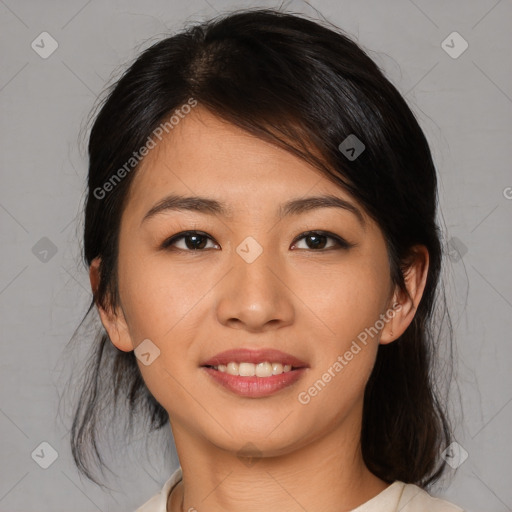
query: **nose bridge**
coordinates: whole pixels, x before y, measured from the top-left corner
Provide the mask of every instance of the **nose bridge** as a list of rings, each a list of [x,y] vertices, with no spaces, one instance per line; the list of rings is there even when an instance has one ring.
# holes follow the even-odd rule
[[[293,319],[293,305],[286,287],[277,276],[284,274],[279,258],[279,254],[263,247],[252,237],[247,237],[236,248],[232,253],[231,258],[232,269],[227,276],[219,290],[219,295],[217,303],[217,317],[221,323],[244,327],[249,330],[257,330],[264,329],[271,325],[284,325],[290,323]]]
[[[265,299],[266,304],[272,301],[276,294],[276,285],[274,273],[269,269],[276,266],[276,257],[272,255],[270,250],[261,251],[261,254],[249,243],[245,242],[237,248],[236,255],[233,255],[234,272],[240,288],[241,295],[249,299],[257,302],[261,299]]]

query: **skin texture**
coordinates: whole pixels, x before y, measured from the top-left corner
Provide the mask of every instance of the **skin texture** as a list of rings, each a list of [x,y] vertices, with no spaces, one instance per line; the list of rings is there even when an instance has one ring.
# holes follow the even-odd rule
[[[364,388],[373,368],[379,343],[390,343],[397,339],[411,322],[424,289],[428,265],[428,252],[420,245],[406,278],[409,296],[400,292],[391,282],[385,241],[377,224],[363,212],[365,227],[350,210],[323,207],[279,219],[277,206],[291,199],[330,194],[357,203],[344,191],[304,161],[221,120],[198,105],[145,159],[133,180],[121,223],[118,270],[121,305],[117,310],[98,308],[103,324],[113,344],[122,351],[131,351],[147,338],[159,348],[161,354],[148,367],[137,361],[149,390],[168,412],[184,478],[169,497],[168,510],[249,511],[348,511],[371,499],[389,485],[368,471],[361,456],[360,437]],[[221,351],[236,348],[275,348],[294,355],[310,365],[300,380],[271,397],[243,398],[220,387],[200,365]],[[395,302],[401,305],[393,317],[306,406],[296,398],[324,374],[365,328],[372,326]],[[184,211],[165,211],[142,222],[145,213],[170,193],[203,196],[218,200],[230,208],[229,215]],[[206,249],[188,250],[183,238],[165,250],[159,246],[178,232],[196,229],[208,234]],[[323,250],[298,236],[309,230],[326,230],[356,245],[342,249],[329,237]],[[264,250],[252,264],[240,257],[235,248],[250,235]],[[90,267],[91,288],[96,291],[99,279],[97,258]],[[250,465],[242,456],[257,456]]]

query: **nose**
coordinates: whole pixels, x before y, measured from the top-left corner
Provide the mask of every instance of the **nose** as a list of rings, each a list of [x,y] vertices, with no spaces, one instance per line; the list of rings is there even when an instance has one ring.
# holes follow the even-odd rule
[[[256,260],[248,263],[234,251],[232,259],[233,268],[219,284],[217,288],[216,313],[218,321],[222,324],[229,327],[243,329],[249,332],[262,332],[283,327],[293,323],[295,311],[292,300],[293,294],[286,284],[286,271],[282,267],[283,263],[271,257],[270,251],[264,251]]]

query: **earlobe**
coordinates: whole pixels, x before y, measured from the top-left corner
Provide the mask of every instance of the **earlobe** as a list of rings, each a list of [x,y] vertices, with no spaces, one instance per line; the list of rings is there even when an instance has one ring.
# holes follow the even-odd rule
[[[396,287],[388,314],[389,320],[381,333],[380,344],[386,344],[391,343],[401,336],[409,326],[413,319],[424,291],[428,274],[429,262],[429,256],[427,248],[422,245],[412,247],[409,263],[404,274],[404,278],[406,291],[400,289]]]
[[[101,276],[100,273],[100,267],[101,259],[98,257],[91,262],[89,269],[89,275],[91,287],[96,305],[102,324],[106,331],[112,344],[120,350],[128,352],[134,349],[129,332],[123,311],[121,307],[114,309],[109,307],[105,308],[97,301],[97,294]]]

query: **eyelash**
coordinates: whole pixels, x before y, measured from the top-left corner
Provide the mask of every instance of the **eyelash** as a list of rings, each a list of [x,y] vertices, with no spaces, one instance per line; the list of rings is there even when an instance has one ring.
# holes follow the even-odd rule
[[[338,236],[326,231],[318,230],[311,230],[303,233],[295,239],[292,243],[293,246],[299,241],[313,235],[325,237],[334,241],[335,245],[333,246],[321,249],[308,249],[314,252],[323,252],[335,249],[349,249],[355,246],[357,244],[350,243]],[[181,232],[164,241],[161,245],[161,249],[174,250],[184,252],[201,252],[208,249],[184,249],[173,247],[173,244],[182,239],[192,236],[197,236],[204,237],[212,241],[213,241],[212,237],[203,232],[195,230]]]

